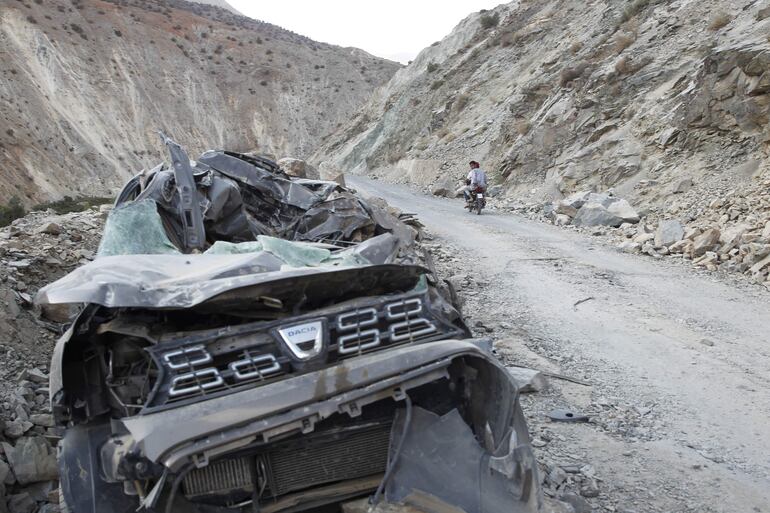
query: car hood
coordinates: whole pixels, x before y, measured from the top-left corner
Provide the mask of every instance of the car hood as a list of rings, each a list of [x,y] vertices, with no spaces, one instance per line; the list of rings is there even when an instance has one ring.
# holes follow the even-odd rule
[[[230,303],[243,302],[249,298],[273,298],[281,300],[282,295],[289,294],[301,287],[307,296],[330,294],[337,297],[341,292],[359,295],[378,288],[384,291],[408,290],[416,286],[422,274],[428,272],[425,268],[414,265],[384,264],[343,264],[332,266],[290,266],[270,252],[262,251],[254,253],[232,254],[162,255],[128,255],[101,257],[79,268],[57,281],[41,289],[36,298],[37,304],[96,304],[111,308],[166,308],[181,309],[194,307],[205,302],[214,302],[221,308]]]

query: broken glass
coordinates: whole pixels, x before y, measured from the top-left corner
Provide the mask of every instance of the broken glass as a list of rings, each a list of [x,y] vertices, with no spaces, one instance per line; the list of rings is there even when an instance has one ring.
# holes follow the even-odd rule
[[[113,210],[108,217],[98,251],[97,257],[120,255],[149,254],[176,254],[180,253],[168,238],[164,229],[161,217],[158,213],[155,201],[148,199],[123,204]]]

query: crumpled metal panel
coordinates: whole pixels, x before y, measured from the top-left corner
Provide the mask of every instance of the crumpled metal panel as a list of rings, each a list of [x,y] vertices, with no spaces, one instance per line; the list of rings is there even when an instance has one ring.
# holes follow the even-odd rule
[[[215,438],[219,443],[227,444],[243,436],[250,421],[254,428],[247,431],[249,435],[270,430],[287,423],[286,415],[293,420],[316,417],[325,418],[340,411],[340,405],[349,402],[341,399],[341,394],[352,393],[362,397],[383,391],[390,395],[389,389],[401,382],[440,370],[448,366],[454,358],[465,355],[488,359],[472,342],[461,340],[446,340],[439,343],[400,346],[389,351],[362,356],[337,366],[295,376],[279,382],[198,403],[194,408],[181,408],[124,418],[121,422],[150,459],[157,461],[175,447],[182,453],[185,442],[202,441],[208,435],[208,441],[201,444],[213,449]],[[178,426],[175,430],[168,430],[169,425]]]
[[[350,267],[288,267],[284,260],[267,251],[255,253],[221,255],[139,255],[103,257],[92,261],[39,291],[36,300],[39,304],[92,303],[112,308],[125,307],[160,308],[191,308],[224,293],[250,287],[270,284],[279,289],[278,283],[294,279],[296,288],[300,278],[319,278],[331,284],[337,281],[366,282],[365,277],[375,277],[384,272],[402,276],[405,286],[414,286],[425,269],[417,266],[391,265],[374,265]]]
[[[404,503],[419,506],[427,505],[426,500],[447,504],[466,513],[536,513],[539,509],[539,501],[536,462],[528,445],[516,445],[516,436],[511,437],[513,445],[503,457],[493,457],[481,445],[456,408],[440,416],[415,405],[393,475],[386,489],[386,499],[392,503]],[[391,446],[397,446],[405,420],[404,415],[398,415],[393,427]]]
[[[260,234],[290,240],[356,243],[384,233],[391,233],[399,238],[401,251],[412,246],[415,235],[414,230],[387,211],[364,200],[335,182],[294,178],[285,174],[270,160],[249,155],[212,149],[204,153],[189,170],[194,178],[198,203],[202,213],[207,244],[222,241],[235,243],[254,240]],[[176,173],[161,166],[130,181],[119,197],[121,202],[149,199],[156,201],[169,239],[181,251],[187,253],[197,248],[187,245],[187,228],[182,208]]]

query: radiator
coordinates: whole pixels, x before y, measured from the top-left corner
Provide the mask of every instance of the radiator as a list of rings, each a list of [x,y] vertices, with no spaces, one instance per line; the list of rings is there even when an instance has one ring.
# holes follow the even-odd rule
[[[217,496],[228,496],[252,493],[255,479],[254,472],[257,467],[264,468],[266,485],[262,498],[277,498],[292,492],[324,485],[383,473],[386,469],[391,424],[388,422],[335,433],[320,433],[300,437],[280,443],[259,454],[213,462],[204,468],[191,471],[185,478],[183,484],[184,494],[191,500],[205,498],[209,500]]]

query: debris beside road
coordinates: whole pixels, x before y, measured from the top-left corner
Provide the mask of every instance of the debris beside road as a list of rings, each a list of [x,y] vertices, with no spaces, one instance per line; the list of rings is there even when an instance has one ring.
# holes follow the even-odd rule
[[[32,298],[41,286],[60,277],[94,258],[100,234],[109,207],[103,206],[80,212],[58,215],[51,211],[31,212],[0,231],[0,296],[3,300],[0,310],[0,446],[3,450],[0,459],[0,510],[12,513],[56,513],[59,504],[56,459],[56,446],[62,434],[54,425],[50,407],[47,371],[54,343],[62,328],[61,324],[41,319],[32,304]],[[55,316],[55,311],[45,311],[46,316]],[[66,310],[61,315],[63,321],[68,319]]]
[[[770,177],[752,180],[740,188],[714,190],[706,195],[683,182],[677,185],[673,198],[666,208],[652,211],[636,210],[626,201],[609,193],[577,192],[561,200],[545,203],[523,203],[514,199],[493,201],[500,208],[537,220],[607,238],[621,251],[649,256],[658,259],[664,258],[684,260],[696,269],[742,275],[751,282],[770,288]]]

